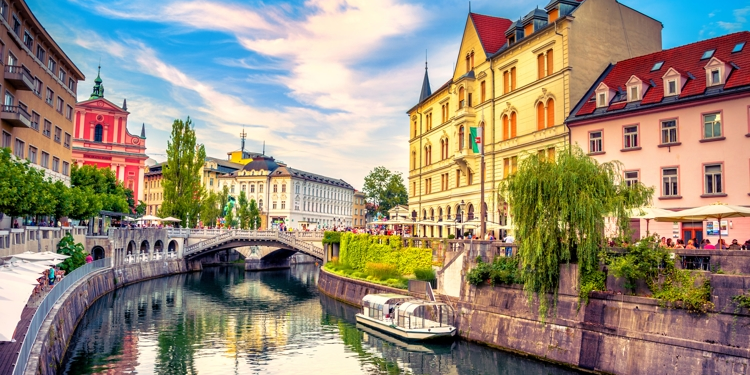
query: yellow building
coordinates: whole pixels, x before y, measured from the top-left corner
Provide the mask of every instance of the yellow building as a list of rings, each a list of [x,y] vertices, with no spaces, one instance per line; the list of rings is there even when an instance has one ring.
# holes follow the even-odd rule
[[[481,218],[481,154],[472,134],[481,135],[485,158],[485,192],[486,218],[496,238],[505,234],[500,228],[513,228],[507,217],[508,207],[498,193],[498,186],[504,177],[516,170],[520,158],[530,153],[540,153],[553,158],[557,149],[564,146],[568,133],[563,121],[572,108],[606,67],[616,61],[661,50],[661,23],[613,0],[552,0],[543,10],[537,8],[516,21],[469,12],[452,79],[432,93],[426,71],[418,104],[408,111],[410,126],[409,153],[409,210],[418,223],[415,236],[446,237],[461,228],[456,219],[465,222]],[[470,224],[463,224],[464,231],[480,232]]]
[[[365,228],[366,222],[365,223],[366,215],[366,197],[364,192],[355,190],[353,195],[352,228]]]

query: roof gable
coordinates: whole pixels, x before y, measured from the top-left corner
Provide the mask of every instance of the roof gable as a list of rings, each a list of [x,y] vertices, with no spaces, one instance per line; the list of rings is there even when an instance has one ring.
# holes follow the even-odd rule
[[[513,22],[511,20],[503,18],[484,15],[474,13],[470,13],[470,17],[478,35],[485,53],[489,55],[493,54],[506,44],[505,32]]]
[[[109,111],[113,111],[123,113],[130,113],[122,109],[122,108],[111,102],[105,98],[98,98],[96,99],[92,99],[76,103],[76,108],[84,108],[98,110]]]

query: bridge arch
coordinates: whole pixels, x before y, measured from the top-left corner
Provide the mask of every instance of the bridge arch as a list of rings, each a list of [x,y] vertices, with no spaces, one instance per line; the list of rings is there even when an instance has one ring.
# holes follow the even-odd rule
[[[144,240],[141,242],[139,254],[145,254],[149,253],[150,248],[147,240]]]
[[[168,252],[171,253],[176,253],[178,249],[178,244],[176,240],[170,240],[168,244]]]
[[[105,255],[105,249],[100,246],[96,246],[92,249],[91,254],[94,260],[104,259]]]
[[[135,241],[131,240],[128,244],[127,248],[126,255],[132,255],[134,252],[136,248],[136,246]]]
[[[163,251],[163,243],[161,240],[157,240],[154,244],[154,252],[157,253],[162,253]]]

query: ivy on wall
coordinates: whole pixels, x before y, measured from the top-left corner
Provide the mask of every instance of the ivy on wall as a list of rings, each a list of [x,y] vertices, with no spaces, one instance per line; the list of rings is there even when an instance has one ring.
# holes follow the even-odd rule
[[[368,263],[381,263],[395,265],[401,275],[413,275],[416,269],[430,268],[432,264],[432,250],[428,248],[402,247],[401,236],[373,236],[365,234],[342,233],[341,238],[339,256],[339,261],[356,270],[364,271]]]

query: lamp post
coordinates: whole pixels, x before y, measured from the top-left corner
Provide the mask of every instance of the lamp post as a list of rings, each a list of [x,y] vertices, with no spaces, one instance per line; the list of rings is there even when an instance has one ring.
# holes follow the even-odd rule
[[[463,237],[464,232],[463,229],[463,216],[465,205],[465,203],[463,199],[459,204],[459,215],[458,219],[461,224],[460,230],[462,231],[460,232],[462,239]]]
[[[398,216],[399,210],[399,206],[397,203],[396,208],[396,220],[399,220],[399,214]],[[395,225],[394,227],[394,231],[395,230],[398,235],[399,233],[399,232]]]

